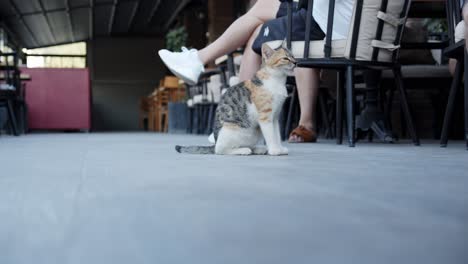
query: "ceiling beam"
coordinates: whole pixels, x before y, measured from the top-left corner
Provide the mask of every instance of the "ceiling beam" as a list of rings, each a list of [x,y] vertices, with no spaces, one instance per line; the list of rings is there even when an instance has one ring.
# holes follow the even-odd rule
[[[135,4],[130,17],[129,22],[127,29],[128,33],[129,32],[132,30],[134,23],[135,17],[139,8],[140,4],[140,1],[137,1]]]
[[[25,43],[23,43],[16,33],[11,30],[7,24],[6,24],[2,21],[0,21],[0,27],[5,31],[9,38],[9,42],[12,42],[13,45],[18,47],[23,46],[24,46]]]
[[[163,32],[166,32],[172,24],[176,18],[183,9],[190,1],[191,0],[180,0],[178,4],[175,9],[171,14],[171,15],[167,21],[163,28]]]
[[[113,2],[98,2],[93,4],[78,5],[68,8],[69,12],[70,11],[73,11],[81,9],[88,9],[94,7],[105,6],[109,6],[113,5]],[[25,17],[31,16],[40,15],[44,13],[46,14],[62,12],[66,12],[67,8],[52,8],[54,9],[49,9],[42,11],[38,11],[28,12],[22,13],[22,16]],[[128,3],[137,2],[137,3],[141,0],[119,0],[119,3]],[[8,19],[17,17],[17,15],[9,15],[9,16],[4,17]]]
[[[151,10],[150,15],[147,21],[147,25],[149,25],[152,21],[161,3],[161,0],[156,0],[156,1],[152,9]]]
[[[54,33],[48,16],[45,12],[45,10],[44,6],[42,2],[42,0],[36,0],[40,7],[41,11],[41,13],[45,19],[49,30],[53,40],[53,42],[56,42],[56,38]]]
[[[65,5],[66,9],[65,10],[69,25],[71,32],[71,41],[74,42],[75,42],[75,37],[73,23],[72,16],[69,3],[69,0],[65,0]]]
[[[111,12],[109,20],[108,29],[108,34],[110,35],[112,34],[112,30],[115,18],[115,14],[118,3],[118,0],[114,0],[112,5],[111,8]]]
[[[36,46],[40,45],[36,37],[29,26],[27,24],[24,20],[18,8],[14,2],[15,1],[9,0],[10,5],[13,9],[18,19],[23,25],[26,29],[27,30]]]

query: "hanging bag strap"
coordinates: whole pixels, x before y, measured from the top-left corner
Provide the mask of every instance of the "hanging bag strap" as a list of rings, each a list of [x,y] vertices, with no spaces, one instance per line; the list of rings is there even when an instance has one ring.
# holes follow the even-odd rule
[[[371,42],[371,46],[375,48],[385,49],[391,51],[392,51],[396,50],[400,48],[400,45],[395,45],[391,43],[389,43],[382,41],[378,40],[374,40]]]
[[[377,15],[378,18],[391,25],[395,27],[397,27],[403,24],[404,23],[406,18],[398,18],[385,12],[379,11]]]

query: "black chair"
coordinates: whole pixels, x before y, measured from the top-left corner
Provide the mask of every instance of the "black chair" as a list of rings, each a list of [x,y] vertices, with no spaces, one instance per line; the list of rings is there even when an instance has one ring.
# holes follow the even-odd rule
[[[12,131],[15,136],[19,136],[19,132],[17,123],[16,119],[16,115],[14,109],[14,101],[16,97],[16,96],[14,91],[4,91],[0,90],[0,107],[5,107],[7,111],[8,120],[10,124],[11,128]]]
[[[22,97],[23,88],[21,84],[20,77],[20,72],[16,64],[17,60],[16,53],[0,53],[0,56],[5,58],[5,64],[0,66],[0,70],[4,72],[4,78],[7,85],[14,88],[14,90],[0,90],[0,107],[6,108],[7,112],[8,120],[12,131],[15,136],[19,136],[20,132],[17,120],[18,116],[15,110],[17,105],[21,111],[20,120],[24,131],[26,128],[25,124],[27,120],[26,115],[27,111],[26,109],[26,105]],[[9,57],[13,57],[14,61],[14,65],[9,65],[8,60]]]
[[[355,0],[353,19],[351,20],[350,33],[347,40],[339,41],[332,40],[332,35],[335,0],[330,0],[326,39],[322,41],[310,41],[310,32],[312,17],[313,0],[301,1],[298,7],[307,9],[305,41],[291,41],[292,19],[292,0],[282,0],[288,3],[288,24],[287,45],[297,59],[297,67],[322,68],[336,69],[339,73],[337,92],[336,131],[338,145],[342,142],[343,91],[346,86],[346,98],[348,138],[350,148],[355,146],[355,117],[354,112],[355,106],[354,102],[355,70],[360,69],[392,69],[396,80],[396,85],[400,93],[402,107],[410,134],[414,144],[419,146],[420,142],[414,127],[407,100],[407,96],[402,79],[401,68],[397,60],[400,42],[411,0]],[[370,3],[374,5],[378,2],[380,9],[373,12],[369,7]],[[375,34],[369,35],[369,29],[372,25],[376,27]],[[367,30],[360,30],[364,23]],[[280,43],[268,43],[274,47]],[[391,34],[391,44],[389,41],[389,30]],[[367,12],[362,12],[365,6]]]
[[[195,85],[187,85],[187,93],[189,98],[188,105],[189,113],[187,133],[204,134],[210,134],[213,129],[216,107],[217,109],[217,103],[212,100],[209,100],[209,96],[214,99],[213,93],[211,95],[207,85],[210,81],[210,77],[214,75],[220,75],[221,85],[220,89],[226,86],[225,72],[220,68],[217,69],[209,70],[201,74],[199,82]]]
[[[465,45],[465,41],[463,40],[455,42],[455,26],[462,21],[460,2],[457,0],[447,0],[447,15],[449,34],[450,42],[450,46],[444,50],[444,55],[457,61],[454,76],[450,90],[443,124],[440,143],[441,147],[446,147],[448,142],[448,136],[450,125],[451,127],[453,113],[455,108],[455,104],[462,80],[464,79],[464,102],[465,132],[466,147],[468,151],[468,76],[468,72],[465,66],[468,61],[468,56]]]

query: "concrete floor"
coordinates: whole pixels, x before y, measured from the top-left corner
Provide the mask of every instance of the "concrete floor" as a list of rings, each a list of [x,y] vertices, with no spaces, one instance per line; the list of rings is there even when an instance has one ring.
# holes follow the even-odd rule
[[[461,143],[453,143],[448,149],[441,149],[434,143],[427,143],[418,148],[404,142],[396,145],[360,144],[354,149],[335,145],[332,141],[309,145],[289,145],[291,155],[286,157],[237,157],[180,155],[173,150],[174,144],[205,144],[207,138],[181,135],[172,136],[145,133],[123,134],[35,134],[19,137],[0,136],[0,264],[49,264],[158,263],[242,264],[329,263],[410,264],[423,263],[468,264],[468,154]]]

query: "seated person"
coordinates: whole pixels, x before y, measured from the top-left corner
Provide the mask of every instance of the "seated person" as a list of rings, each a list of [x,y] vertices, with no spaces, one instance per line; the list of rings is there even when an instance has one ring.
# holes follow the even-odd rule
[[[285,3],[281,4],[278,0],[259,0],[248,13],[237,20],[229,27],[221,37],[207,47],[199,51],[195,50],[184,50],[181,54],[162,50],[158,54],[173,73],[190,83],[196,82],[203,71],[203,65],[222,55],[232,51],[246,43],[247,45],[242,61],[240,73],[240,81],[251,79],[259,69],[261,64],[260,48],[263,43],[275,40],[284,40],[286,35],[286,13],[287,7]],[[289,141],[293,143],[308,142],[315,142],[317,138],[315,123],[316,101],[318,95],[319,81],[319,69],[297,68],[295,73],[301,112],[299,125],[291,134]],[[333,39],[346,39],[348,32],[353,10],[354,0],[336,0]],[[315,0],[314,3],[311,33],[311,40],[321,40],[325,38],[325,33],[327,26],[329,0]],[[305,40],[305,26],[306,10],[302,9],[293,13],[293,40]],[[277,14],[272,16],[272,10],[278,10]]]
[[[315,122],[316,105],[320,80],[319,69],[305,68],[296,68],[295,73],[301,113],[300,116],[299,126],[291,132],[289,139],[289,143],[315,142],[317,137]],[[279,14],[278,18],[267,22],[261,28],[259,33],[252,46],[255,53],[248,55],[258,59],[251,59],[250,67],[257,69],[260,67],[260,63],[261,45],[267,42],[284,39],[287,31],[287,17],[283,14]],[[332,36],[332,40],[346,39],[348,34],[351,19],[354,5],[354,0],[336,0],[335,6],[334,25]],[[327,29],[329,0],[315,0],[313,8],[312,25],[310,35],[311,40],[324,40]],[[293,18],[292,41],[303,41],[305,38],[305,22],[307,10],[301,9],[293,14]]]

